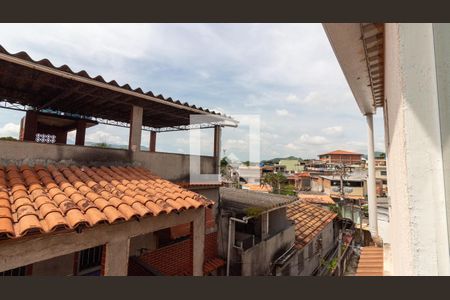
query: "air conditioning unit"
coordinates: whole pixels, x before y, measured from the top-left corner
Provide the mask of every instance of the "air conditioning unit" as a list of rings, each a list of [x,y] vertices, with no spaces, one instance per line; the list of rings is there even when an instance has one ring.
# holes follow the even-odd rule
[[[353,191],[353,189],[349,187],[345,187],[344,189],[344,193],[352,193]]]

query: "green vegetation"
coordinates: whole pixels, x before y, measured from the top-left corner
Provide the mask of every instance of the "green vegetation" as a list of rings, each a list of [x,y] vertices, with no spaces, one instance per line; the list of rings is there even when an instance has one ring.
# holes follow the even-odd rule
[[[337,217],[342,217],[342,211],[338,205],[336,204],[334,205],[333,205],[329,207],[330,211],[331,211],[337,214],[339,216]]]
[[[17,141],[17,139],[13,137],[9,136],[5,137],[0,137],[0,140],[11,141]]]
[[[281,173],[267,173],[263,175],[261,182],[262,185],[268,185],[272,187],[272,193],[276,194],[287,195],[296,195],[296,193],[295,186],[291,185],[287,183],[287,177]]]
[[[328,270],[330,273],[334,271],[334,270],[337,266],[338,258],[336,257],[334,258],[333,258],[327,268],[328,268]]]
[[[262,160],[261,163],[263,163],[265,165],[272,165],[277,164],[281,161],[279,160],[296,160],[303,161],[302,158],[293,156],[288,156],[290,157],[280,158],[275,158],[268,160]]]
[[[99,143],[95,143],[93,146],[97,147],[106,148],[110,148],[110,147],[107,143],[103,142]]]
[[[255,207],[250,207],[245,210],[246,216],[251,217],[256,217],[260,215],[264,212],[264,209]]]
[[[295,196],[297,193],[294,185],[288,184],[281,186],[280,194],[285,195]]]

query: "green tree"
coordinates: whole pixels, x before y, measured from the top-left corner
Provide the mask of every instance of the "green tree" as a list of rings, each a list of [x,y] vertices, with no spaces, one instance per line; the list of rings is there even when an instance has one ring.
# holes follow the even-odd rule
[[[285,195],[295,196],[297,193],[294,185],[288,184],[282,184],[281,187],[280,194]]]
[[[99,143],[94,144],[95,147],[107,148],[109,147],[107,143],[103,142]]]
[[[261,181],[262,185],[268,185],[272,187],[272,193],[281,194],[282,190],[282,186],[287,182],[287,177],[280,173],[265,173]]]

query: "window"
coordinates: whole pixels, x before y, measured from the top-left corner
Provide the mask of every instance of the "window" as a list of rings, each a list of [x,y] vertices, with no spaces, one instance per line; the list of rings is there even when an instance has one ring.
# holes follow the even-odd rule
[[[27,272],[27,268],[28,267],[24,266],[22,267],[21,267],[9,270],[2,272],[0,272],[0,277],[9,276],[25,276]]]
[[[94,275],[100,275],[101,271],[102,258],[103,250],[103,246],[99,246],[92,248],[83,250],[78,253],[77,275],[89,276]]]
[[[320,233],[316,242],[316,253],[319,252],[322,248],[322,233]]]
[[[301,274],[303,272],[304,268],[304,255],[303,250],[299,253],[298,258],[298,274]]]
[[[314,253],[313,252],[313,243],[311,242],[308,246],[308,259],[311,259]]]
[[[383,170],[380,171],[380,172],[382,176],[386,176],[387,175],[387,171]]]

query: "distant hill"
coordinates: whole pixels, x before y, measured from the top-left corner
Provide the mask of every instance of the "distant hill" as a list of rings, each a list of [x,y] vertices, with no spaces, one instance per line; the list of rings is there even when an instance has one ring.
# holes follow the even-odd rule
[[[383,158],[385,158],[385,152],[378,151],[374,151],[374,155],[376,159]],[[365,154],[362,156],[366,159],[368,159],[368,156],[369,155]]]
[[[89,142],[85,142],[86,146],[102,147],[106,148],[121,149],[128,149],[128,145],[117,144],[99,143]],[[150,149],[146,146],[141,146],[141,150],[146,151],[147,151]]]
[[[278,164],[280,160],[297,160],[302,161],[303,159],[299,157],[291,156],[283,158],[275,158],[268,160],[262,160],[261,163],[263,163],[265,165],[269,165]]]

